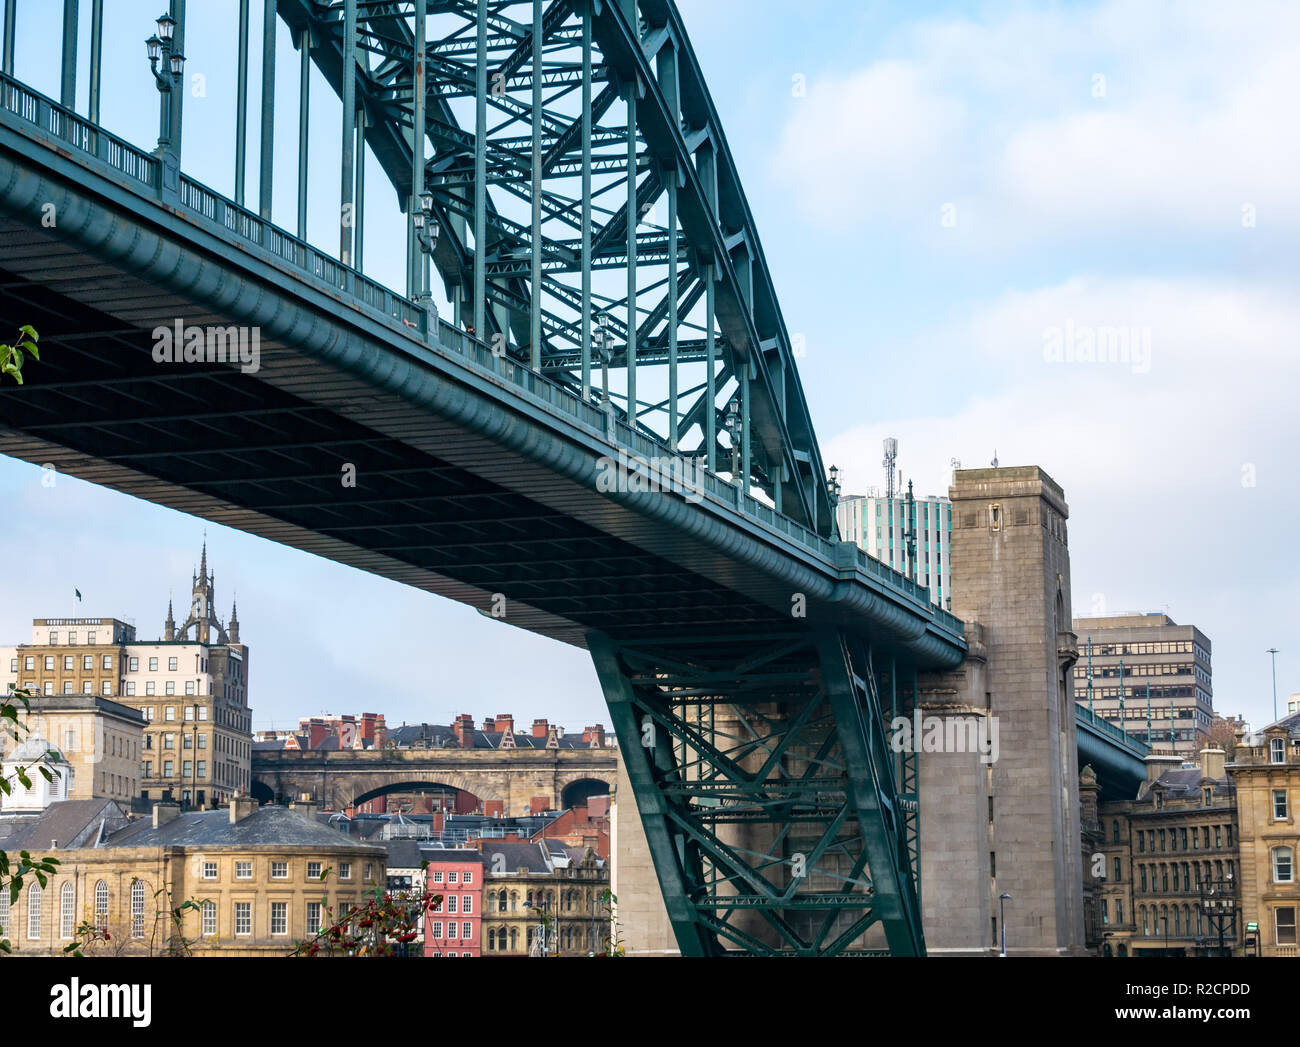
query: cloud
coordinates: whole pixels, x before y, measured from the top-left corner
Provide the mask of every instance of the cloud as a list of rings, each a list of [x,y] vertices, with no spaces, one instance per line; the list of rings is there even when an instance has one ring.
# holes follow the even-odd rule
[[[775,150],[774,169],[807,219],[844,232],[880,221],[893,225],[921,224],[939,234],[941,204],[960,200],[959,222],[978,226],[979,236],[964,243],[975,251],[1043,244],[1066,235],[1092,243],[1162,234],[1241,235],[1243,206],[1253,206],[1260,230],[1294,231],[1300,224],[1300,202],[1292,189],[1300,177],[1300,140],[1281,131],[1291,123],[1291,102],[1300,91],[1300,10],[1265,2],[1226,16],[1220,4],[1172,3],[1142,7],[1112,3],[1039,12],[997,12],[985,20],[936,18],[907,27],[883,46],[884,57],[857,71],[827,75],[811,82],[807,99],[793,102]]]

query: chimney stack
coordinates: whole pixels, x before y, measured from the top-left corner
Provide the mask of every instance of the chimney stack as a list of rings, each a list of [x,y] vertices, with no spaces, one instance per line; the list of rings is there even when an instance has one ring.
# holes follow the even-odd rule
[[[256,799],[250,796],[238,796],[231,799],[229,807],[229,824],[235,824],[257,811],[259,803]]]
[[[506,734],[514,734],[513,719],[513,714],[498,714],[495,718],[495,727],[496,731]]]
[[[1207,747],[1200,751],[1201,765],[1203,776],[1217,780],[1224,778],[1225,774],[1226,754],[1224,750],[1216,747],[1212,748]]]
[[[468,749],[473,747],[474,722],[471,714],[461,714],[454,720],[453,730],[461,749]]]
[[[157,802],[153,808],[152,815],[152,825],[156,828],[178,817],[180,813],[180,804],[169,802]]]
[[[543,718],[533,720],[532,731],[532,737],[537,738],[547,738],[549,725],[548,720]]]

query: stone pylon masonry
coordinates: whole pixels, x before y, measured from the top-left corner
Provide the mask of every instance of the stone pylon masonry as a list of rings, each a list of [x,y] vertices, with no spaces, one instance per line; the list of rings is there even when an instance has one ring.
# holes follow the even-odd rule
[[[989,767],[965,754],[922,753],[920,760],[923,908],[928,949],[933,953],[991,953],[1001,948],[1000,907],[1005,909],[1008,955],[1072,955],[1084,953],[1077,753],[1071,668],[1078,655],[1072,628],[1067,528],[1068,508],[1061,488],[1039,467],[1023,467],[956,471],[950,493],[953,517],[952,544],[953,612],[969,623],[973,655],[955,672],[922,677],[922,700],[946,715],[996,717],[999,740],[998,760]],[[999,906],[1002,893],[1012,896]]]

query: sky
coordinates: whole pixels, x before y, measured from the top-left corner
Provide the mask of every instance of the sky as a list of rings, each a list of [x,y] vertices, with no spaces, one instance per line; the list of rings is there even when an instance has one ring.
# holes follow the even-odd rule
[[[1039,464],[1063,486],[1069,505],[1075,615],[1157,610],[1201,629],[1213,644],[1215,708],[1259,725],[1273,718],[1269,647],[1276,647],[1279,703],[1300,687],[1295,526],[1300,501],[1291,454],[1300,443],[1300,299],[1297,294],[1300,140],[1291,130],[1300,89],[1300,7],[1285,3],[872,3],[855,0],[678,0],[741,174],[789,330],[807,347],[799,371],[826,461],[839,465],[847,493],[881,484],[881,439],[898,438],[900,469],[922,495],[945,493],[953,466]],[[131,617],[145,638],[160,633],[169,593],[184,603],[205,530],[222,615],[237,591],[256,730],[324,712],[382,711],[392,723],[511,712],[576,728],[608,718],[587,654],[488,620],[458,604],[63,476],[47,488],[39,468],[0,457],[0,487],[15,557],[0,586],[0,642],[25,642],[32,617],[72,614]],[[234,0],[190,0],[187,76],[184,170],[222,192],[233,193]],[[161,0],[114,0],[105,32],[103,125],[142,146],[156,137],[156,98],[142,47]],[[400,287],[400,221],[371,160],[366,243],[369,274]],[[56,5],[19,3],[17,76],[57,96],[57,65],[46,45]],[[277,44],[277,155],[292,158],[296,147],[297,54],[283,31]],[[309,169],[314,196],[337,195],[334,139],[313,133]],[[318,77],[312,86],[312,127],[338,128],[339,104]],[[275,220],[294,227],[292,161],[277,167]],[[309,220],[309,238],[329,245],[334,212],[322,207]],[[251,78],[250,113],[260,110],[257,75]],[[1085,352],[1111,338],[1112,354]]]

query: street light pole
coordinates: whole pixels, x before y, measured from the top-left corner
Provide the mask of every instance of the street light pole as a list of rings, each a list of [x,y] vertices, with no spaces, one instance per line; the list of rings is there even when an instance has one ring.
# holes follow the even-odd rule
[[[1273,722],[1277,722],[1278,718],[1277,707],[1276,666],[1276,654],[1279,653],[1279,649],[1271,648],[1265,653],[1270,653],[1272,661],[1273,699],[1273,709],[1274,717]]]
[[[1001,935],[1001,957],[1007,957],[1006,946],[1005,902],[1013,898],[1008,892],[1004,892],[999,896]]]

